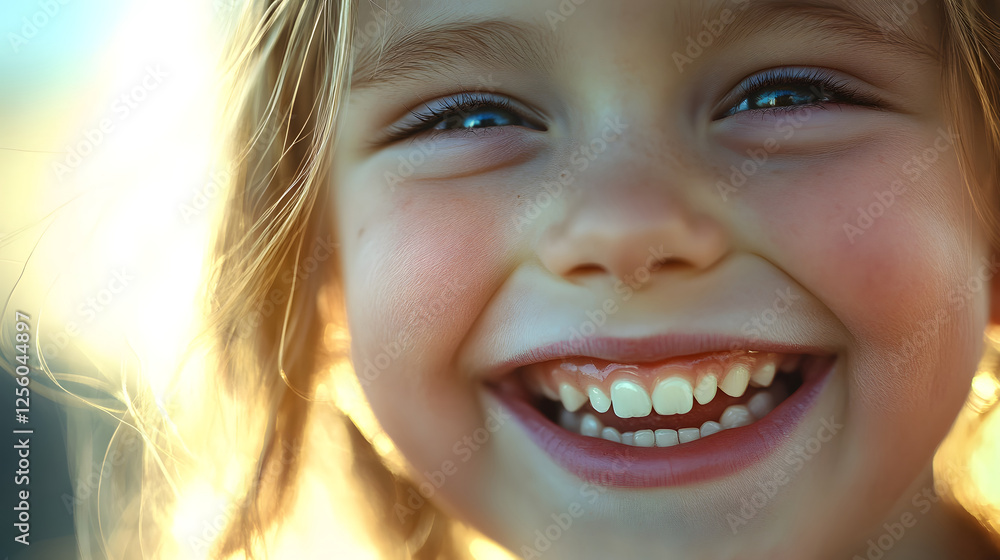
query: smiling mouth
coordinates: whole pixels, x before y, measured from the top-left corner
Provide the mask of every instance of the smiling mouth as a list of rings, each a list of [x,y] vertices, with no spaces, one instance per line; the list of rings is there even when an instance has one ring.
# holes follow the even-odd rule
[[[769,454],[789,437],[816,399],[836,357],[814,353],[775,352],[735,350],[676,357],[656,362],[621,363],[581,356],[564,357],[523,366],[490,385],[495,395],[508,405],[536,443],[566,469],[591,482],[612,486],[635,487],[680,485],[734,473]]]
[[[522,372],[527,378],[534,403],[547,417],[566,429],[583,435],[641,447],[668,447],[693,441],[725,430],[746,426],[767,415],[801,385],[802,375],[799,367],[815,357],[791,354],[786,355],[755,352],[732,352],[723,354],[712,354],[682,361],[672,360],[666,363],[640,366],[608,363],[585,359],[561,360],[531,367]]]

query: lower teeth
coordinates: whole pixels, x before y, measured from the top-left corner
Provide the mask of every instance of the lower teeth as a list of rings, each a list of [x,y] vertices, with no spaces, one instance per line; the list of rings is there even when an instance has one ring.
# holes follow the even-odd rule
[[[708,421],[697,427],[675,429],[649,429],[623,433],[611,426],[606,426],[593,414],[582,409],[573,412],[561,407],[558,416],[559,425],[567,430],[584,436],[600,438],[622,444],[640,447],[669,447],[697,440],[725,430],[750,425],[772,411],[777,405],[787,397],[787,392],[779,386],[757,392],[745,405],[734,405],[727,408],[718,421]]]

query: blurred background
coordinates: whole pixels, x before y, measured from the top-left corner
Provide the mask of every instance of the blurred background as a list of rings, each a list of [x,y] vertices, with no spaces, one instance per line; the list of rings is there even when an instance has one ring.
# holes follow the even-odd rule
[[[11,428],[32,428],[30,546],[14,545],[12,501],[16,493],[8,475],[16,470],[17,455],[2,452],[0,557],[15,559],[69,559],[78,557],[72,517],[75,507],[97,495],[105,449],[115,429],[111,390],[77,372],[114,371],[139,364],[151,380],[162,379],[175,366],[191,331],[211,212],[220,198],[213,150],[217,108],[214,86],[221,34],[213,27],[233,6],[226,0],[174,0],[167,2],[112,0],[8,0],[0,4],[0,280],[4,304],[0,328],[6,343],[11,341],[15,310],[30,315],[32,355],[40,347],[47,366],[61,385],[110,409],[64,406],[66,396],[54,383],[32,372],[30,419],[26,426],[15,426],[11,399],[3,398],[0,445],[8,451],[14,443]],[[0,375],[0,394],[11,395],[15,387],[12,375]],[[86,550],[101,549],[84,542]]]

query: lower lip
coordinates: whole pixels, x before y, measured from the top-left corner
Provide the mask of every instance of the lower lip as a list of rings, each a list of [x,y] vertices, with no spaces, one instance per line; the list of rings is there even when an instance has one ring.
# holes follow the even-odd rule
[[[535,443],[552,457],[556,463],[585,481],[607,487],[638,488],[681,486],[731,475],[749,467],[774,452],[786,441],[818,398],[835,363],[832,359],[822,372],[804,376],[803,384],[768,415],[748,426],[722,431],[702,439],[666,448],[635,447],[574,433],[555,424],[529,403],[524,389],[519,384],[513,383],[489,387],[494,395],[508,407]]]

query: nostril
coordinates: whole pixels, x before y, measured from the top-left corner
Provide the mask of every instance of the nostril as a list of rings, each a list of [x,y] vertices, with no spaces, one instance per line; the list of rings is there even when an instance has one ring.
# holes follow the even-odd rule
[[[693,264],[682,259],[667,258],[667,259],[652,262],[648,267],[650,272],[665,271],[674,271],[689,268],[694,268]]]
[[[584,263],[573,268],[566,274],[569,276],[588,276],[608,273],[608,271],[605,267],[595,263]]]
[[[571,223],[556,223],[540,237],[537,252],[543,266],[553,273],[576,282],[607,276],[613,277],[631,284],[630,279],[639,278],[639,284],[645,284],[660,272],[679,273],[686,274],[691,269],[708,269],[728,252],[728,237],[722,226],[706,217],[689,216],[674,207],[667,209],[665,216],[653,219],[639,212],[627,213],[624,208],[617,208],[612,214],[587,206],[586,212],[580,211]]]

